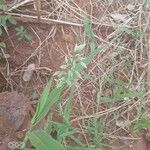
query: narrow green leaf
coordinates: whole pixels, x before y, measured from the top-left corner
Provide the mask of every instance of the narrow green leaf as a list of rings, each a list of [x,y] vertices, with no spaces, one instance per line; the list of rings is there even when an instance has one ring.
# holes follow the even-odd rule
[[[44,90],[40,98],[40,100],[37,107],[36,112],[33,118],[32,117],[32,121],[31,121],[33,125],[37,123],[40,119],[39,116],[41,116],[41,115],[45,108],[44,108],[47,103],[47,101],[49,94],[50,89],[52,82],[50,79],[49,81],[44,89]]]
[[[93,52],[96,48],[96,42],[94,34],[90,23],[88,17],[85,16],[83,20],[83,22],[86,34],[90,43],[91,52],[92,50]]]
[[[43,130],[37,130],[39,131],[34,131],[29,133],[28,136],[28,137],[33,145],[37,150],[64,150],[66,149],[62,146],[64,145],[62,145],[54,139],[48,134]]]
[[[65,119],[66,122],[69,122],[71,114],[72,107],[72,103],[75,89],[75,86],[72,86],[70,90],[70,91],[69,95],[67,99],[67,103],[64,110],[63,115]]]
[[[75,130],[65,132],[60,135],[60,136],[62,139],[70,136],[76,133],[77,131],[77,129],[73,129]]]
[[[61,87],[55,87],[51,92],[49,95],[46,95],[45,102],[44,104],[42,101],[43,97],[44,99],[44,94],[42,94],[43,96],[42,100],[41,98],[39,103],[40,104],[38,104],[36,113],[33,118],[31,122],[32,122],[32,125],[36,125],[39,121],[45,117],[52,105],[58,101],[62,91],[63,87],[63,86]]]
[[[81,65],[85,68],[87,68],[86,64],[84,62],[80,62]]]
[[[7,17],[5,15],[1,17],[1,24],[4,28],[6,25]]]
[[[44,129],[46,132],[46,133],[50,134],[51,133],[53,129],[51,128],[53,128],[53,124],[51,120],[49,119],[48,119],[44,127]]]

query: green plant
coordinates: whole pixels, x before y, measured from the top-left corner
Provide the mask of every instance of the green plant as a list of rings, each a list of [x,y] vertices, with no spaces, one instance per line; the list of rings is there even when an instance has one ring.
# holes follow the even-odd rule
[[[4,0],[1,0],[0,3],[0,8],[1,12],[0,19],[0,37],[4,31],[5,30],[6,32],[7,28],[7,25],[10,24],[14,26],[17,26],[17,22],[16,21],[11,15],[11,14],[4,13],[7,11],[7,6]],[[21,27],[16,27],[16,33],[17,31],[16,35],[20,37],[21,39],[30,40],[32,39],[32,36],[26,32],[26,31],[23,26],[19,26]],[[6,48],[6,44],[4,42],[0,42],[0,48]]]
[[[87,133],[90,135],[92,143],[93,142],[95,146],[95,147],[101,149],[99,150],[103,150],[104,149],[102,143],[103,138],[104,126],[104,122],[98,118],[96,117],[93,118],[88,120],[85,119],[83,125],[84,123],[85,128],[87,129]]]
[[[127,83],[124,82],[120,80],[116,80],[113,84],[114,88],[113,94],[111,96],[105,97],[101,97],[100,99],[101,103],[114,103],[122,101],[127,101],[131,99],[137,97],[137,98],[141,98],[145,95],[144,94],[143,92],[136,92],[130,91],[128,86]]]
[[[149,10],[150,8],[150,0],[143,0],[143,5],[145,9]]]
[[[21,27],[17,27],[16,30],[16,35],[19,36],[19,39],[30,40],[28,41],[32,40],[32,36],[29,34],[27,32],[24,28],[23,26],[19,26]]]
[[[74,84],[76,82],[74,77],[76,76],[80,78],[82,78],[80,72],[81,71],[78,71],[78,67],[79,67],[83,67],[86,68],[86,64],[84,62],[85,59],[80,52],[84,49],[86,45],[85,44],[78,45],[76,45],[74,49],[74,55],[69,56],[65,56],[65,64],[60,67],[60,71],[58,71],[53,75],[57,77],[57,83],[58,87],[59,87],[66,83],[69,85],[67,86],[72,86],[72,84]],[[78,66],[77,68],[77,64]]]
[[[7,23],[9,23],[13,25],[16,25],[17,23],[15,19],[13,19],[13,17],[9,14],[7,14],[3,13],[7,10],[7,6],[6,3],[2,0],[1,0],[0,5],[0,9],[2,12],[1,11],[2,14],[0,16],[0,37],[2,34],[4,29],[6,29]]]
[[[138,116],[135,122],[134,129],[134,131],[139,131],[141,129],[150,129],[150,117],[149,113],[146,113],[142,114],[142,112],[139,117]]]
[[[13,25],[16,25],[17,23],[15,19],[12,19],[14,18],[10,15],[7,15],[4,14],[0,15],[0,36],[1,36],[4,30],[8,30],[5,28],[7,27],[7,23],[9,23]],[[7,10],[7,6],[3,0],[1,0],[0,3],[0,10],[2,11],[6,11]],[[6,44],[5,43],[1,41],[0,44],[0,49],[2,49],[6,48]],[[6,58],[8,54],[7,53],[5,57],[4,54],[0,52],[0,59],[5,58]]]
[[[0,10],[4,10],[3,11],[7,10],[7,6],[4,0],[1,0],[0,3]]]
[[[65,64],[60,67],[60,71],[57,71],[54,75],[54,77],[56,77],[57,84],[54,88],[53,85],[53,80],[51,79],[47,84],[40,98],[40,100],[37,106],[36,112],[31,121],[31,127],[26,136],[24,140],[25,143],[29,140],[30,140],[32,144],[36,149],[41,150],[49,150],[53,149],[66,150],[79,150],[77,149],[83,150],[87,150],[96,149],[94,148],[86,148],[79,139],[74,136],[74,135],[77,131],[77,129],[72,127],[71,125],[70,118],[73,98],[78,79],[83,77],[81,73],[86,67],[95,57],[101,50],[102,49],[97,48],[94,45],[95,41],[89,37],[94,36],[92,31],[91,30],[90,24],[86,16],[84,19],[84,27],[85,25],[87,35],[89,39],[91,50],[91,51],[88,56],[83,56],[80,52],[84,49],[86,45],[84,44],[76,45],[74,49],[74,55],[69,56],[65,58]],[[59,123],[55,122],[50,119],[48,119],[48,121],[44,129],[46,130],[34,130],[34,126],[35,126],[46,116],[53,105],[60,102],[59,100],[62,92],[65,87],[69,87],[70,91],[70,92],[67,98],[67,103],[63,111],[60,111],[60,115],[61,114],[63,118],[63,122]],[[66,142],[66,138],[69,138],[75,141],[81,147],[74,147],[76,148],[68,147]],[[95,140],[96,142],[96,138],[100,137],[99,133],[97,134],[99,127],[96,125],[97,121],[95,121]],[[54,129],[57,133],[57,135],[56,139],[52,138],[50,134]]]
[[[123,32],[134,38],[138,38],[143,37],[145,33],[141,31],[139,30],[141,29],[135,28],[130,28],[126,25],[119,25],[114,28],[116,29],[120,32]]]
[[[6,59],[10,57],[10,55],[9,54],[5,54],[3,50],[1,53],[0,51],[0,60],[5,58]],[[0,48],[1,50],[5,48],[6,48],[6,44],[4,42],[0,42]]]

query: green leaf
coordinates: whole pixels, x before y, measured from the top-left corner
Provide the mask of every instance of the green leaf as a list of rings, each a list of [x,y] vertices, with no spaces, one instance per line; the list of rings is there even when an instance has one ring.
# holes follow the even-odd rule
[[[90,43],[91,52],[92,50],[93,52],[96,48],[96,42],[93,30],[92,29],[91,25],[87,16],[85,16],[83,20],[83,22],[86,34]]]
[[[49,94],[50,89],[52,82],[50,79],[49,81],[44,89],[44,90],[40,98],[40,100],[37,107],[36,112],[33,118],[32,119],[32,124],[36,124],[40,119],[41,118],[38,118],[42,113],[46,104],[47,104],[47,101]]]
[[[144,0],[144,1],[143,5],[145,9],[149,10],[150,8],[150,0]]]
[[[53,128],[53,122],[49,119],[48,119],[44,127],[44,129],[46,132],[46,133],[50,134],[52,132]]]
[[[7,6],[4,0],[0,0],[0,10],[1,10],[5,11],[7,8]]]
[[[64,150],[66,149],[62,146],[64,145],[62,145],[54,139],[48,134],[43,130],[37,130],[39,131],[34,131],[29,133],[28,136],[28,137],[33,145],[37,150]]]
[[[140,98],[144,96],[144,93],[142,92],[128,92],[130,93],[118,94],[117,94],[112,97],[101,97],[101,99],[100,99],[102,103],[114,103],[122,101],[128,100],[132,98],[136,97]]]
[[[16,31],[21,33],[24,32],[24,27],[22,26],[14,28],[16,29]]]
[[[98,48],[96,49],[94,50],[96,51],[91,52],[91,54],[89,56],[85,57],[83,61],[77,64],[76,64],[74,69],[75,73],[73,73],[71,78],[66,77],[68,78],[67,79],[66,78],[64,82],[68,84],[69,86],[73,84],[77,79],[78,75],[77,76],[76,72],[80,73],[82,70],[83,72],[83,70],[95,57],[102,49]]]
[[[21,28],[17,27],[14,29],[18,32],[21,30],[19,29]]]
[[[77,78],[77,74],[75,73],[74,72],[71,78],[70,77],[69,79],[67,75],[67,79],[65,77],[64,81],[61,81],[61,86],[57,87],[54,88],[49,95],[50,96],[46,96],[46,101],[44,104],[40,98],[40,101],[37,107],[37,110],[31,122],[32,122],[32,125],[34,125],[38,123],[41,119],[45,117],[45,116],[48,112],[51,106],[59,100],[61,93],[63,89],[64,85],[65,84],[62,84],[67,82],[69,84],[73,83]],[[97,48],[93,51],[92,51],[90,55],[86,57],[85,58],[82,62],[83,63],[82,65],[79,63],[75,65],[75,71],[79,72],[80,73],[84,67],[84,66],[89,64],[101,50],[100,48]]]
[[[10,16],[8,19],[8,20],[12,25],[16,25],[17,24],[16,20],[12,17]]]
[[[56,125],[57,127],[56,131],[57,129],[57,140],[61,142],[62,141],[67,137],[69,137],[76,133],[78,129],[74,128],[71,128],[70,123],[69,125],[68,120],[66,121],[65,119],[63,123],[56,123],[55,127]]]
[[[4,42],[0,42],[0,48],[6,48],[6,44]]]
[[[86,58],[82,61],[85,65],[86,63],[86,67],[95,57],[102,49],[101,48],[97,48],[97,50],[96,48],[94,52],[91,52],[91,53],[89,56],[85,57]],[[76,65],[76,69],[75,70],[79,72],[84,68],[80,63]]]
[[[90,148],[82,147],[67,147],[66,150],[103,150],[101,149]]]
[[[6,22],[7,18],[5,15],[1,17],[1,21],[0,25],[4,27],[6,26]]]
[[[76,45],[74,49],[74,52],[80,52],[85,48],[86,44],[79,44],[81,45]]]
[[[56,86],[50,93],[49,95],[49,92],[51,84],[51,81],[49,81],[42,94],[41,99],[40,97],[40,102],[38,104],[36,112],[31,121],[32,125],[36,125],[41,119],[43,119],[48,112],[50,108],[54,103],[58,101],[63,88],[63,86],[58,88]]]
[[[138,129],[146,128],[150,129],[150,119],[141,118],[139,119],[138,120],[136,123],[135,127],[133,128]]]
[[[16,35],[20,37],[22,39],[30,41],[32,40],[32,36],[26,32],[26,31],[23,26],[19,26],[21,27],[17,27],[16,30]]]
[[[88,68],[87,67],[85,63],[81,61],[80,63],[84,68]]]
[[[25,34],[24,36],[25,40],[31,41],[32,40],[32,36],[29,34]]]

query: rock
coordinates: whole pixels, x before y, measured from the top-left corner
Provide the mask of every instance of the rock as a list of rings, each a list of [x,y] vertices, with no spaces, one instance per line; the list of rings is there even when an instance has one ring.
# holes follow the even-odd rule
[[[14,91],[12,92],[6,92],[0,93],[0,144],[0,150],[4,145],[4,143],[6,143],[5,139],[7,139],[7,143],[9,141],[8,137],[15,137],[11,135],[14,135],[16,131],[18,131],[23,124],[24,122],[25,117],[28,115],[29,107],[29,100],[26,96],[21,93],[19,93]]]

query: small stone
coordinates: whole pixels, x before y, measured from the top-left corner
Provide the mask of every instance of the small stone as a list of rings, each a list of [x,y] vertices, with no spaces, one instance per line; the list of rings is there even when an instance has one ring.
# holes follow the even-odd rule
[[[0,125],[1,129],[0,130],[0,134],[2,133],[6,134],[13,131],[17,131],[20,128],[24,121],[25,117],[28,113],[29,105],[29,100],[24,94],[14,91],[12,92],[6,92],[0,93]]]
[[[26,69],[26,71],[25,71],[23,76],[23,80],[26,82],[30,81],[34,71],[35,71],[36,67],[35,68],[35,64],[29,64]]]

